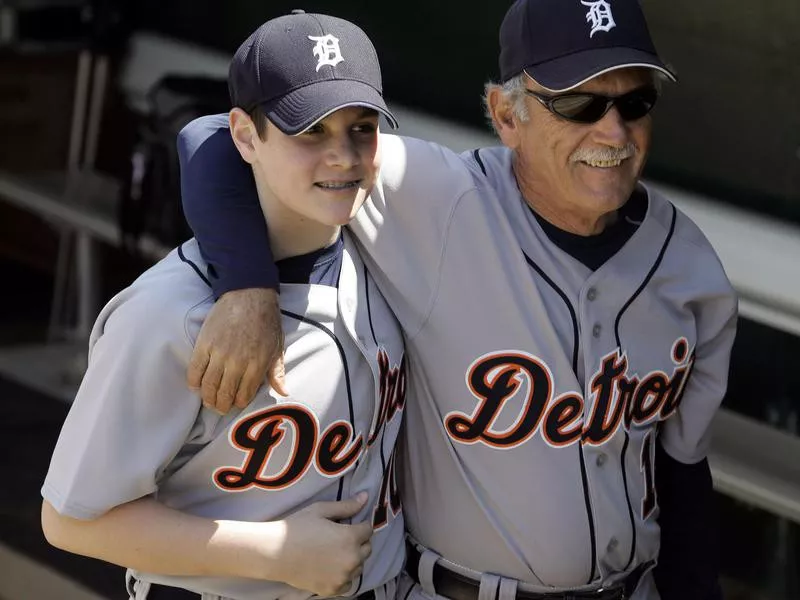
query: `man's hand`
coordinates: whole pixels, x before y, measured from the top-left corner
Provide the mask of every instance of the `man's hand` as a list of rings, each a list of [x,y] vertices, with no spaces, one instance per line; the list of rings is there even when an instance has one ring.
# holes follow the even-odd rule
[[[243,409],[249,404],[268,373],[269,384],[278,393],[284,396],[288,395],[285,387],[283,353],[284,339],[277,291],[270,289],[255,288],[228,292],[220,298],[210,312],[200,331],[188,369],[187,382],[190,388],[200,390],[204,406],[226,414],[233,405]]]
[[[373,532],[371,520],[356,524],[342,524],[335,521],[352,517],[360,511],[368,498],[365,491],[354,498],[339,502],[319,502],[311,505],[282,521],[285,531],[281,546],[276,551],[282,580],[294,587],[310,591],[322,597],[342,595],[348,592],[353,582],[362,572],[364,562],[371,553],[370,539]]]

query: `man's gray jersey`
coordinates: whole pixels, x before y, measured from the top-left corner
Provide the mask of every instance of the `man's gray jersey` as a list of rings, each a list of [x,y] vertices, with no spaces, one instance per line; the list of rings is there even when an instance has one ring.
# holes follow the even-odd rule
[[[510,150],[497,147],[459,156],[433,143],[382,135],[382,171],[372,195],[352,226],[370,269],[405,331],[409,360],[409,394],[401,487],[407,526],[413,538],[442,557],[445,565],[474,577],[487,572],[518,580],[526,588],[539,591],[607,582],[657,556],[659,547],[658,506],[654,493],[653,469],[656,435],[671,456],[687,464],[701,460],[707,452],[709,423],[723,396],[736,319],[736,297],[711,246],[696,226],[667,200],[648,188],[647,216],[622,249],[594,272],[550,242],[521,195],[512,172]],[[636,597],[657,595],[649,581]]]
[[[286,380],[291,396],[283,399],[264,385],[249,408],[223,416],[202,407],[198,394],[188,391],[184,378],[197,334],[214,301],[203,275],[207,270],[194,240],[182,245],[109,302],[100,315],[91,334],[88,370],[58,440],[42,493],[60,514],[80,519],[94,519],[117,506],[151,494],[169,507],[206,518],[257,521],[280,519],[316,501],[347,499],[361,491],[369,492],[369,501],[353,521],[373,520],[372,554],[353,593],[375,588],[398,575],[404,558],[403,519],[394,477],[394,449],[404,408],[405,372],[402,338],[397,324],[346,235],[338,288],[318,285],[282,285],[280,298],[286,342]],[[169,577],[136,572],[139,579],[245,600],[277,598],[304,599],[312,594],[278,583],[245,579]]]

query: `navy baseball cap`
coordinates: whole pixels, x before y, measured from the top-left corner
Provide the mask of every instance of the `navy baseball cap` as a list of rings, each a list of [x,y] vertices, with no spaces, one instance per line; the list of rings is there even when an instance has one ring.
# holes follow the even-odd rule
[[[500,56],[499,61],[501,80],[505,82],[524,71],[543,87],[555,92],[567,91],[605,72],[628,67],[653,68],[675,82],[675,74],[658,56],[650,35],[639,0],[517,0],[506,13],[500,29]]]
[[[371,108],[383,114],[394,129],[398,122],[387,107],[382,95],[382,79],[377,53],[369,38],[359,27],[348,21],[327,15],[306,13],[297,9],[290,14],[263,23],[239,48],[230,62],[228,84],[232,105],[249,111],[260,105],[271,122],[287,135],[299,134],[338,109],[351,106],[361,106]]]

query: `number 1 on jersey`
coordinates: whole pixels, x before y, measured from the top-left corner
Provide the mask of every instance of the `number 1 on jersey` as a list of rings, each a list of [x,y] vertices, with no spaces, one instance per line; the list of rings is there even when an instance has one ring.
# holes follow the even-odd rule
[[[644,475],[645,490],[641,505],[642,507],[642,520],[647,520],[653,512],[657,504],[654,477],[654,455],[652,446],[653,444],[653,430],[646,434],[642,445],[640,469]]]

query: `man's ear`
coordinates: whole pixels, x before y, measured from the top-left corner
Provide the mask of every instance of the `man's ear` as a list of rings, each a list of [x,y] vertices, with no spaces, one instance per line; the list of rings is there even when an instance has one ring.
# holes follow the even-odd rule
[[[515,113],[513,105],[500,86],[496,86],[489,90],[487,97],[487,103],[493,126],[496,132],[505,146],[514,149],[518,146],[520,134],[520,125]]]
[[[249,115],[240,108],[233,108],[229,114],[229,128],[232,139],[244,161],[250,164],[254,164],[257,159],[256,154],[256,143],[258,140],[258,134],[255,125]]]

